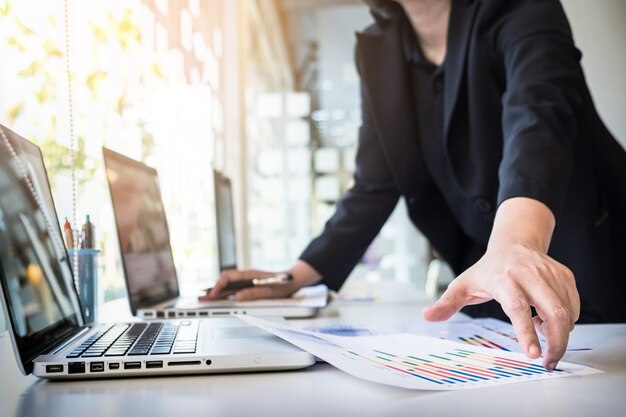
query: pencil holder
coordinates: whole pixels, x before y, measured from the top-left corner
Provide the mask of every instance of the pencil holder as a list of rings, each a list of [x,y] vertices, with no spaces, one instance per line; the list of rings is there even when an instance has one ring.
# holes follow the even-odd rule
[[[101,251],[94,249],[78,249],[78,274],[74,274],[83,316],[86,324],[92,323],[96,320],[98,293],[98,257]],[[68,250],[68,254],[70,258],[70,263],[73,268],[75,250]]]

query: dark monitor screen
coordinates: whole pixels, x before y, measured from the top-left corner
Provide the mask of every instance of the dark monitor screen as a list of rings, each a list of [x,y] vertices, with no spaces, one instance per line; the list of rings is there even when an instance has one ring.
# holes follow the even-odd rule
[[[144,164],[107,149],[103,149],[106,174],[110,190],[122,260],[130,303],[134,315],[138,309],[152,306],[157,303],[179,296],[179,290],[171,248],[169,231],[156,170]]]
[[[231,183],[229,179],[218,172],[214,171],[215,196],[217,235],[220,271],[237,268],[236,234],[235,229],[233,200]]]
[[[82,326],[83,321],[63,240],[43,160],[39,148],[1,125],[7,139],[0,134],[0,274],[3,296],[3,301],[24,373],[32,372],[32,360]]]

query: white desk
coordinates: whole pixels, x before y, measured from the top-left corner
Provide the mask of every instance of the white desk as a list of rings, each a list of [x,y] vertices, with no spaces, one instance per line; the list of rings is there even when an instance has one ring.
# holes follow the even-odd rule
[[[626,325],[578,325],[571,336],[574,343],[594,346],[595,350],[568,353],[564,359],[604,370],[605,374],[500,386],[460,392],[435,392],[413,391],[363,381],[342,372],[327,364],[317,364],[310,368],[298,371],[265,373],[99,380],[71,382],[49,382],[22,376],[17,369],[7,333],[0,334],[0,416],[90,417],[105,416],[177,416],[182,417],[201,416],[284,416],[295,417],[318,416],[481,416],[590,416],[597,417],[626,415]],[[421,319],[421,310],[427,301],[418,299],[409,292],[401,291],[403,298],[392,303],[388,297],[373,303],[332,304],[314,321],[324,322],[340,319],[363,324],[395,323]],[[301,320],[294,323],[303,326],[310,322]]]

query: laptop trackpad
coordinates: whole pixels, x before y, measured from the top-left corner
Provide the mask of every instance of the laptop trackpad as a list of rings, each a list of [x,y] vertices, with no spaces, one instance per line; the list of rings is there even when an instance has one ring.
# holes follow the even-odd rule
[[[244,338],[247,338],[263,336],[267,336],[268,332],[259,328],[251,326],[245,326],[241,327],[218,327],[213,329],[213,338],[216,339]]]
[[[267,331],[251,325],[241,320],[237,317],[229,316],[231,317],[215,318],[208,319],[204,322],[211,330],[212,338],[215,339],[251,338],[255,338],[261,336],[267,336],[271,335]],[[285,319],[281,317],[268,316],[269,319],[279,322],[285,322]]]

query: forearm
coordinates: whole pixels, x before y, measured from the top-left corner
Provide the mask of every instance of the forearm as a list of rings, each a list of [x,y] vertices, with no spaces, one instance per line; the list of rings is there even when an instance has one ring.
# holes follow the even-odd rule
[[[522,197],[513,197],[501,203],[497,211],[488,245],[488,251],[504,244],[520,244],[547,254],[550,242],[555,225],[555,219],[550,209],[544,204],[534,199]]]

